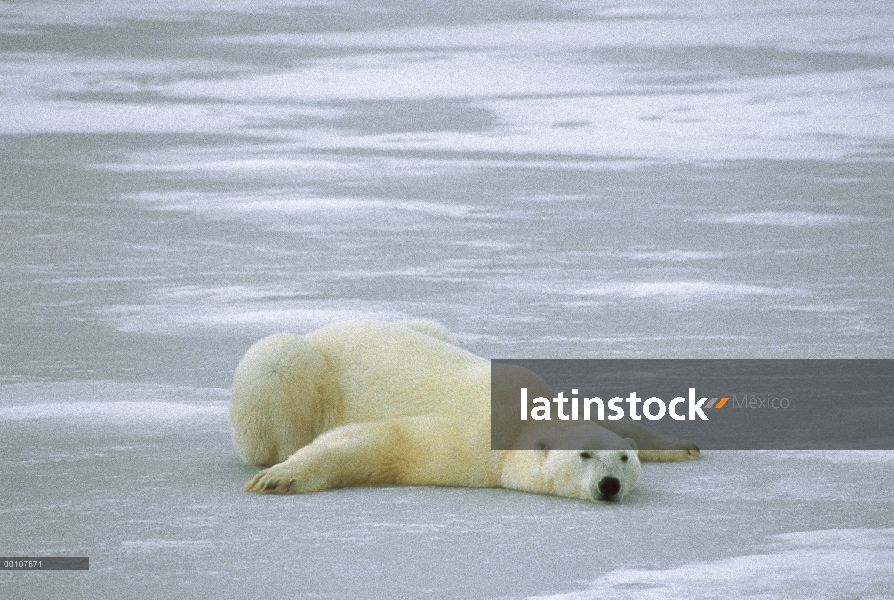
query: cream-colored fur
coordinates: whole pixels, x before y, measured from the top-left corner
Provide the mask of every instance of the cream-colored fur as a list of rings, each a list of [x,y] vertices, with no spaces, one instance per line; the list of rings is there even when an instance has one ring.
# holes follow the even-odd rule
[[[490,450],[490,362],[457,347],[444,327],[427,321],[384,322],[360,321],[331,325],[306,335],[278,334],[262,339],[250,348],[237,367],[234,381],[231,426],[236,447],[246,462],[268,467],[245,486],[248,491],[271,493],[311,492],[346,486],[395,484],[509,488],[538,493],[593,500],[623,497],[632,487],[639,473],[639,461],[630,441],[593,423],[579,434],[594,441],[589,452],[550,449],[549,441],[526,440],[524,430],[516,433],[523,448],[539,442],[541,450]],[[697,450],[679,449],[665,456],[678,460],[697,455]],[[618,492],[605,494],[605,481],[616,479]]]

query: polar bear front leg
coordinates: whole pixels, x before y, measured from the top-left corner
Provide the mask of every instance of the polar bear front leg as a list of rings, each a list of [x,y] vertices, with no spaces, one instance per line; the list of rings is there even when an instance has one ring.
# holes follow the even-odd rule
[[[325,433],[281,463],[262,471],[244,487],[249,492],[283,494],[313,492],[342,487],[385,485],[396,485],[404,482],[403,476],[408,470],[408,464],[415,453],[408,446],[406,436],[397,422],[378,422],[347,425]]]
[[[644,426],[627,419],[616,421],[603,420],[594,422],[624,438],[631,438],[637,443],[639,460],[643,462],[676,462],[694,459],[701,456],[698,446],[687,440],[655,432]]]

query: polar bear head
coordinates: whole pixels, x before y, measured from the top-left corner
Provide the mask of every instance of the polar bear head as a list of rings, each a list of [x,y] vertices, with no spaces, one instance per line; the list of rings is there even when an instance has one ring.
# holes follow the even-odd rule
[[[623,438],[591,421],[561,431],[559,435],[538,440],[537,447],[547,452],[543,458],[543,472],[552,478],[559,494],[596,501],[609,501],[621,499],[632,490],[640,473],[640,465],[636,444],[631,438]]]
[[[543,462],[543,473],[551,481],[553,489],[552,494],[595,501],[611,501],[623,499],[633,488],[639,476],[640,464],[636,450],[628,447],[628,449],[596,450],[547,450]]]
[[[633,489],[641,470],[636,443],[632,439],[623,438],[593,423],[588,423],[563,431],[560,435],[541,438],[535,441],[533,450],[510,451],[511,455],[503,466],[503,487],[593,501],[612,501],[624,498]]]

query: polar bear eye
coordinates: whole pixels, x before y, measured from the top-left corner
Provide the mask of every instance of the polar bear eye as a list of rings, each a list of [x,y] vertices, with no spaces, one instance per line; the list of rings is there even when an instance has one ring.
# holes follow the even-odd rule
[[[588,459],[592,458],[592,457],[591,453],[587,452],[582,452],[581,451],[580,456],[582,459]]]
[[[627,454],[623,454],[620,459],[622,462],[626,462],[630,459],[629,458]]]

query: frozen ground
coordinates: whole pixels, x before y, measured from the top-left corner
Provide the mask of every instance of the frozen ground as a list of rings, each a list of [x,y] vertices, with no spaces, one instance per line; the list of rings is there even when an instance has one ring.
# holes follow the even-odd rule
[[[894,580],[894,500],[890,494],[894,452],[714,452],[699,461],[675,465],[646,465],[639,487],[623,504],[594,504],[499,490],[415,488],[352,489],[302,496],[274,497],[245,494],[240,488],[254,473],[234,456],[226,426],[227,390],[108,382],[15,384],[0,387],[0,447],[5,488],[0,536],[7,552],[14,555],[89,555],[90,572],[0,572],[5,598],[242,597],[405,598],[432,597],[669,598],[887,598]]]
[[[89,555],[90,572],[0,572],[3,597],[77,598],[216,597],[342,597],[599,598],[604,596],[658,598],[887,598],[894,583],[891,479],[894,452],[713,452],[697,462],[646,466],[638,489],[623,504],[594,504],[499,490],[416,488],[350,489],[302,496],[272,497],[243,493],[241,487],[254,473],[236,458],[226,429],[227,391],[213,388],[91,382],[16,384],[0,386],[0,442],[4,487],[1,532],[5,552],[15,555]]]
[[[237,360],[254,340],[276,330],[302,331],[353,317],[432,317],[455,331],[462,345],[483,356],[549,358],[894,358],[894,195],[894,16],[883,2],[478,2],[358,2],[347,3],[201,2],[0,2],[0,518],[0,555],[89,555],[89,572],[0,572],[2,598],[241,597],[621,597],[886,598],[894,587],[894,455],[890,452],[713,452],[690,464],[646,466],[638,490],[622,505],[597,505],[497,490],[383,488],[275,498],[241,492],[254,470],[238,462],[227,432],[228,385]]]

